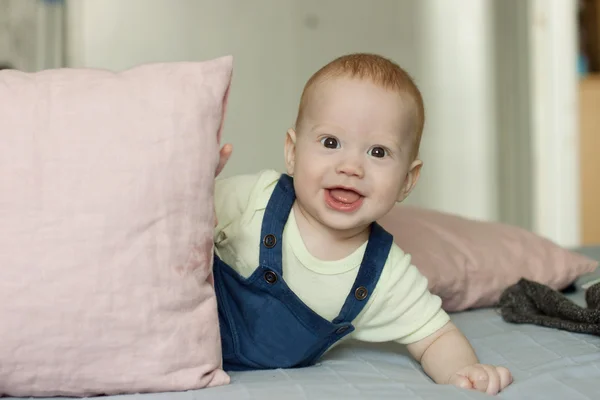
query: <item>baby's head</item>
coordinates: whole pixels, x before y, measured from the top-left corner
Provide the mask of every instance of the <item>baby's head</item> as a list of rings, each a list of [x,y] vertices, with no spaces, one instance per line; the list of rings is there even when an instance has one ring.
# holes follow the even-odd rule
[[[311,115],[306,111],[315,99],[315,94],[329,82],[336,80],[354,80],[370,84],[395,93],[402,99],[402,106],[396,109],[394,114],[401,115],[406,126],[406,130],[398,133],[413,141],[413,158],[417,157],[424,125],[424,107],[421,93],[408,73],[397,64],[390,60],[379,55],[363,53],[344,55],[332,61],[313,74],[305,85],[301,98],[295,126],[297,132],[301,131],[305,116],[310,119]]]
[[[386,58],[370,54],[351,54],[334,60],[315,73],[306,84],[301,99],[295,129],[290,129],[286,139],[285,154],[288,173],[293,176],[299,205],[314,221],[336,230],[349,230],[364,229],[390,211],[394,204],[404,200],[416,184],[422,163],[417,157],[424,123],[424,109],[421,94],[409,75],[399,66]]]

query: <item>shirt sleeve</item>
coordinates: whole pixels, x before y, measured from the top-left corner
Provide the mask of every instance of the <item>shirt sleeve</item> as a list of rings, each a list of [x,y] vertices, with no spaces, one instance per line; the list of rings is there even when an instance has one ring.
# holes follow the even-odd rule
[[[218,223],[214,231],[214,237],[215,243],[219,243],[221,239],[226,232],[233,233],[242,225],[250,220],[256,211],[265,208],[273,188],[276,184],[280,175],[276,170],[263,170],[254,174],[242,174],[226,178],[216,179],[215,183],[214,202],[215,211]]]
[[[441,308],[441,299],[428,290],[428,281],[411,262],[411,255],[404,253],[398,246],[393,245],[386,264],[369,304],[357,318],[355,322],[356,330],[353,336],[359,340],[373,342],[395,341],[405,345],[418,341],[432,334],[444,326],[450,320],[449,315]]]
[[[226,178],[216,179],[215,184],[214,203],[215,211],[218,223],[214,233],[216,239],[220,233],[242,217],[247,208],[254,189],[261,174],[243,174]]]

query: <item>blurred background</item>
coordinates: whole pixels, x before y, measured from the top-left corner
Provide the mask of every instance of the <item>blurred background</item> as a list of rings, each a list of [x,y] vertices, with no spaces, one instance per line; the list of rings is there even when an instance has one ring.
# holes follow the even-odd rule
[[[229,54],[234,55],[234,78],[223,139],[234,144],[234,154],[223,176],[270,168],[283,168],[283,145],[286,130],[293,124],[303,84],[320,66],[345,53],[361,51],[379,53],[399,62],[415,79],[424,94],[427,116],[421,156],[424,161],[422,179],[407,203],[482,220],[503,222],[524,227],[565,246],[600,243],[600,143],[600,0],[65,0],[0,0],[0,67],[31,72],[49,68],[84,67],[123,70],[142,63],[209,59]]]

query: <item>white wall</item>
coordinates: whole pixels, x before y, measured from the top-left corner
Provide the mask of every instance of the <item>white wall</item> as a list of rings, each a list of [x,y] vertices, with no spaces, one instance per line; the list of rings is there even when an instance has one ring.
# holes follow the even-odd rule
[[[427,118],[422,150],[425,177],[417,194],[419,203],[432,208],[485,220],[498,220],[498,167],[496,139],[495,100],[496,94],[494,61],[492,0],[461,0],[459,8],[456,1],[438,0],[420,0],[417,16],[418,24],[415,36],[420,52],[420,69],[421,87],[425,97]]]
[[[204,60],[228,54],[234,54],[234,78],[223,139],[233,142],[235,147],[234,156],[224,174],[238,173],[260,168],[281,166],[284,134],[292,121],[296,104],[296,68],[293,47],[291,0],[218,1],[208,0],[76,0],[68,3],[69,9],[70,65],[122,70],[146,62],[190,60]]]
[[[0,0],[0,63],[7,64],[12,68],[30,72],[42,69],[61,67],[63,51],[62,44],[63,8],[61,3],[42,2],[37,0]]]
[[[577,30],[577,3],[573,0],[530,0],[529,19],[531,58],[530,72],[532,97],[531,109],[532,165],[534,180],[533,188],[534,220],[533,230],[565,246],[575,246],[580,243],[579,148],[578,77],[576,67],[576,59],[578,53]]]
[[[228,175],[266,168],[283,168],[283,134],[294,122],[298,101],[304,82],[318,68],[333,58],[347,52],[366,51],[385,54],[403,65],[415,78],[425,97],[427,118],[422,153],[425,164],[421,182],[407,202],[483,220],[508,220],[568,245],[577,244],[563,235],[556,235],[556,225],[544,224],[548,217],[540,214],[527,218],[539,203],[534,192],[518,196],[506,195],[511,188],[536,184],[537,178],[515,166],[525,165],[538,151],[518,143],[533,143],[529,140],[498,140],[503,134],[498,128],[511,130],[511,137],[530,137],[530,119],[527,109],[514,106],[539,99],[514,99],[515,93],[529,94],[520,89],[529,79],[527,65],[516,65],[512,57],[529,58],[529,47],[511,45],[497,38],[504,32],[515,32],[510,42],[526,42],[530,29],[526,18],[515,19],[507,12],[498,30],[498,3],[490,0],[197,0],[69,0],[69,65],[121,70],[145,62],[207,59],[227,54],[234,55],[234,77],[224,137],[235,145],[234,156],[223,175]],[[570,215],[565,209],[575,205],[563,200],[544,209]],[[511,10],[525,0],[512,0],[505,8]],[[508,104],[513,104],[513,111],[497,112]],[[514,73],[499,74],[515,67]],[[505,181],[506,176],[519,182]]]
[[[485,219],[496,219],[495,163],[490,144],[494,134],[489,110],[493,93],[487,82],[490,75],[489,60],[478,58],[480,51],[486,47],[489,0],[467,0],[473,7],[466,17],[472,24],[462,24],[465,12],[443,0],[379,0],[375,3],[361,0],[222,0],[78,0],[70,2],[70,65],[107,68],[119,70],[144,62],[180,60],[201,60],[229,53],[235,57],[235,72],[225,136],[237,149],[225,174],[239,173],[254,169],[283,166],[282,147],[285,130],[293,123],[299,96],[305,81],[318,68],[333,58],[347,52],[367,51],[385,54],[402,64],[422,86],[428,111],[428,118],[422,153],[425,160],[423,179],[410,201],[429,207]],[[456,34],[447,35],[448,29]]]
[[[414,71],[416,67],[413,56],[412,25],[413,1],[379,0],[377,7],[366,1],[268,0],[129,0],[77,0],[70,2],[70,65],[121,70],[144,62],[186,60],[202,60],[226,54],[234,54],[234,78],[224,135],[236,148],[224,175],[268,167],[283,168],[283,141],[286,130],[293,124],[300,93],[306,79],[320,66],[341,53],[362,50],[387,53]]]

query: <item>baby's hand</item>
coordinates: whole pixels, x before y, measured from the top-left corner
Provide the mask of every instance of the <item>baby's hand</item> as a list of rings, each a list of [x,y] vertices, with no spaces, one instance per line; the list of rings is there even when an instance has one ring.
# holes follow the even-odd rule
[[[475,364],[463,368],[458,371],[450,378],[448,383],[461,388],[472,389],[486,393],[491,395],[495,395],[513,382],[511,373],[507,368],[480,364]]]
[[[217,168],[215,172],[215,177],[217,177],[224,168],[228,161],[232,153],[232,145],[230,144],[226,144],[220,149],[219,158],[219,162]]]

